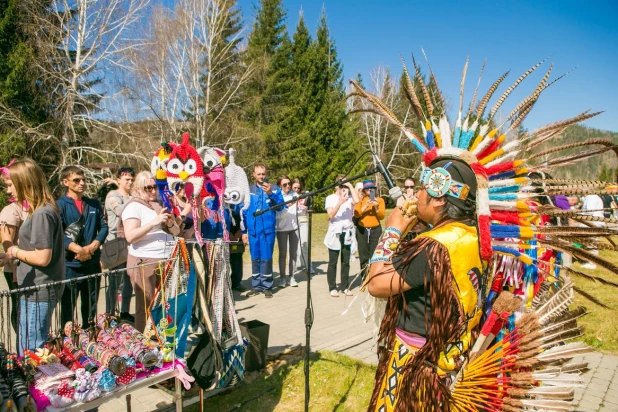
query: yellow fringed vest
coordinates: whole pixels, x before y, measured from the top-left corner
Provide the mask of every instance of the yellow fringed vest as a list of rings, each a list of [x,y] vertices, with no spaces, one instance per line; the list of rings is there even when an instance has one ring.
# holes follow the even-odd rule
[[[436,241],[446,248],[450,257],[455,293],[459,300],[464,315],[468,321],[466,331],[460,336],[459,341],[447,343],[441,355],[437,366],[444,371],[453,371],[456,367],[455,358],[469,349],[471,345],[472,332],[479,324],[482,313],[480,306],[479,297],[471,280],[470,273],[474,272],[477,277],[477,282],[481,281],[480,276],[483,271],[483,264],[480,258],[479,251],[477,228],[457,222],[453,222],[421,234],[418,237],[427,237]]]

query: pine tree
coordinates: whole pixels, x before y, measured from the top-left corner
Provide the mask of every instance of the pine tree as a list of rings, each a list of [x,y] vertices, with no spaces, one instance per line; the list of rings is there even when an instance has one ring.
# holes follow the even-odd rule
[[[289,94],[281,95],[286,104],[286,108],[269,131],[269,146],[277,152],[271,162],[275,172],[301,178],[305,183],[306,187],[315,189],[333,181],[338,173],[353,172],[363,167],[362,161],[353,171],[349,170],[355,159],[361,153],[359,140],[354,137],[354,125],[347,116],[341,63],[337,59],[336,49],[328,31],[324,12],[316,33],[316,40],[311,39],[302,14],[294,34],[292,43],[289,69],[283,72],[282,76],[287,82]]]
[[[287,29],[285,24],[286,14],[281,0],[261,0],[257,13],[256,19],[249,37],[245,57],[245,64],[254,66],[253,76],[243,89],[243,95],[245,103],[245,118],[259,133],[261,126],[271,123],[273,119],[267,115],[268,110],[265,106],[273,103],[270,95],[267,91],[268,84],[272,84],[272,77],[276,76],[282,61],[272,62],[280,48],[286,45]],[[276,57],[280,59],[282,55]]]
[[[307,91],[308,84],[307,80],[312,70],[311,62],[312,58],[309,54],[312,41],[308,30],[301,14],[291,43],[286,41],[278,51],[274,59],[273,72],[269,86],[267,96],[273,100],[269,106],[279,108],[278,112],[272,112],[270,118],[274,120],[265,131],[265,137],[269,158],[269,163],[275,174],[287,173],[296,177],[305,178],[299,174],[299,166],[307,163],[310,159],[310,153],[306,151],[308,137],[305,128],[308,104]]]
[[[318,186],[333,182],[337,174],[344,173],[354,173],[365,166],[362,162],[358,163],[354,170],[350,170],[354,162],[362,152],[361,139],[356,136],[354,124],[349,118],[346,112],[345,89],[343,82],[343,68],[338,58],[334,41],[330,36],[327,24],[326,14],[323,9],[314,44],[315,55],[311,80],[314,86],[311,99],[312,104],[308,112],[309,117],[308,125],[310,138],[314,145],[314,151],[312,169],[312,174],[307,181]]]
[[[25,2],[21,0],[0,0],[0,105],[2,105],[3,119],[0,123],[0,159],[0,164],[5,165],[12,157],[29,156],[42,163],[44,167],[56,164],[59,149],[46,146],[47,142],[43,141],[34,146],[24,131],[28,129],[35,129],[53,134],[58,124],[53,120],[56,107],[52,101],[53,95],[52,90],[60,89],[42,81],[39,69],[39,63],[42,58],[38,49],[36,40],[26,28],[33,25],[29,18],[36,13],[41,14],[45,13],[46,2]],[[19,125],[8,119],[19,119]]]

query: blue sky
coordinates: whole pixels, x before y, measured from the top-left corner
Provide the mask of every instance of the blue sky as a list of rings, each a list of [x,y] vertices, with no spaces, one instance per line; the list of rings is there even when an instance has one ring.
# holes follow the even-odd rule
[[[525,122],[526,127],[533,128],[577,114],[589,108],[606,112],[583,124],[618,132],[618,1],[573,1],[569,0],[519,1],[453,1],[333,0],[317,1],[283,0],[288,16],[288,30],[293,34],[301,8],[310,31],[314,32],[322,9],[326,10],[330,32],[335,42],[346,80],[360,73],[368,80],[370,71],[380,65],[388,67],[396,77],[401,73],[400,52],[411,66],[410,52],[414,52],[417,61],[422,60],[421,45],[425,50],[441,88],[456,110],[459,100],[459,81],[466,56],[471,56],[464,108],[471,98],[483,60],[488,59],[481,86],[482,93],[505,71],[513,69],[498,93],[530,67],[547,56],[555,64],[551,79],[573,68],[577,69],[545,91]],[[517,103],[531,92],[548,67],[547,63],[519,86],[502,108],[509,112]],[[249,27],[253,21],[256,0],[238,0],[245,22]]]

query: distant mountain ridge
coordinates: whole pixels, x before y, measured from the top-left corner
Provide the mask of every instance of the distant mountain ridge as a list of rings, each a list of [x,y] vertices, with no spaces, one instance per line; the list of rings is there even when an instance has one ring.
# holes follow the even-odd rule
[[[550,172],[554,178],[565,178],[583,180],[598,180],[604,165],[609,169],[614,170],[618,167],[618,158],[613,150],[609,152],[586,159],[574,164],[553,168]],[[554,147],[580,142],[590,139],[594,139],[601,138],[610,140],[618,145],[618,133],[576,125],[568,128],[561,136],[552,139],[541,146],[540,150],[548,149]],[[551,155],[552,158],[562,156],[573,153],[587,151],[587,147],[582,147],[574,149],[567,150]],[[611,181],[616,181],[615,172]],[[589,148],[599,148],[597,144]]]

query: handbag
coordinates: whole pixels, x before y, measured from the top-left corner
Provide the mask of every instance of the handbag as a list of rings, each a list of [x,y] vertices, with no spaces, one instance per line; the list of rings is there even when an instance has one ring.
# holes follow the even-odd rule
[[[83,204],[82,212],[78,220],[70,224],[65,228],[64,233],[66,237],[70,238],[72,242],[82,246],[83,240],[83,236],[85,221],[87,213],[88,206],[85,201]],[[66,249],[65,257],[67,261],[71,261],[75,259],[75,253]]]
[[[114,268],[127,262],[128,256],[128,247],[129,245],[125,237],[118,237],[117,238],[106,242],[102,245],[101,250],[100,260],[103,268],[106,269]]]
[[[245,245],[243,241],[241,240],[239,241],[233,241],[229,242],[229,246],[230,254],[240,254],[244,253],[245,249]]]

